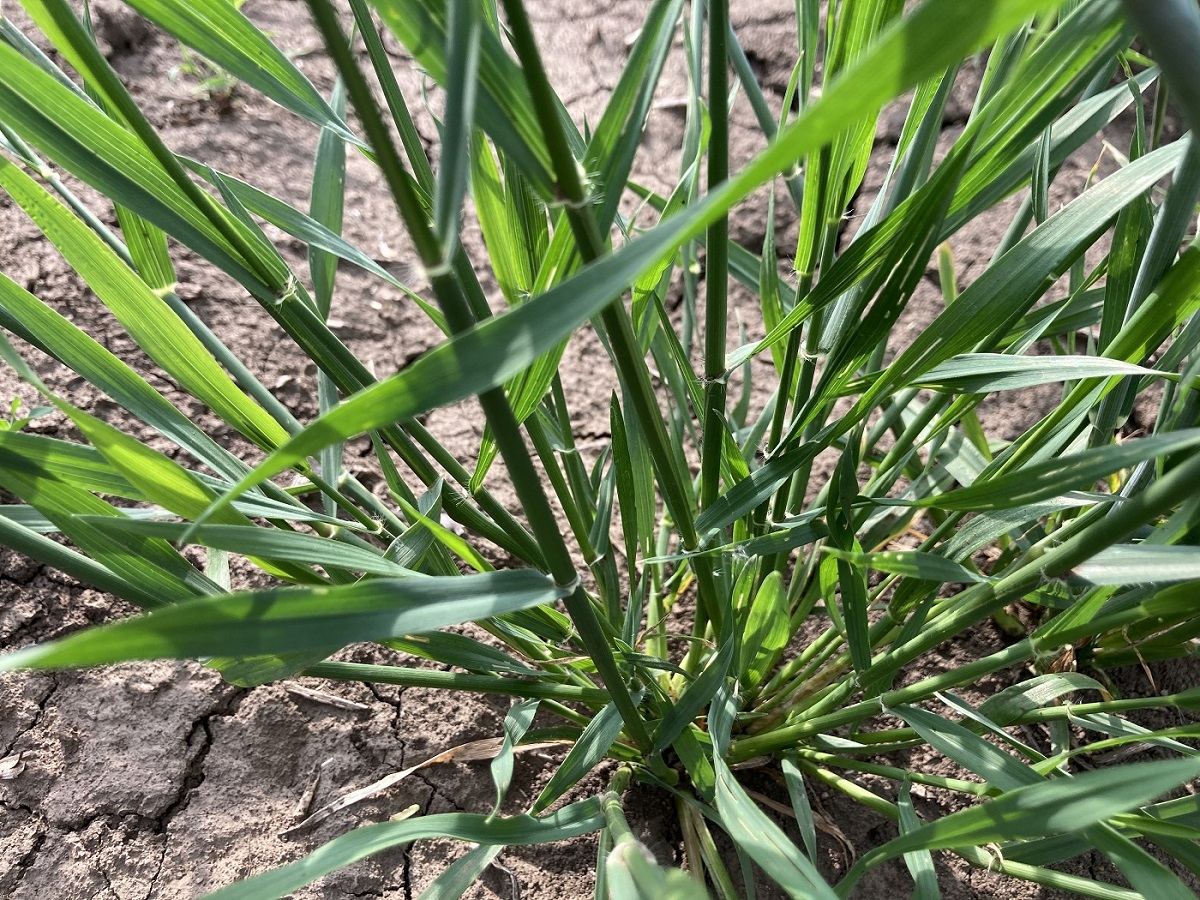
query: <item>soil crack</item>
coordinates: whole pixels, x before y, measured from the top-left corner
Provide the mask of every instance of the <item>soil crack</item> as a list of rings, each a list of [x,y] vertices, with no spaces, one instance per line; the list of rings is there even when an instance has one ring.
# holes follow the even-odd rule
[[[0,753],[0,758],[4,758],[12,754],[18,744],[24,736],[36,730],[39,726],[50,701],[60,686],[57,677],[52,673],[44,673],[50,685],[44,695],[37,700],[38,709],[32,718],[30,724],[25,728],[20,730]]]
[[[211,723],[217,718],[235,716],[241,704],[250,693],[251,689],[235,687],[223,696],[214,708],[193,722],[186,740],[187,747],[194,747],[199,740],[199,748],[187,765],[176,795],[154,822],[154,833],[164,834],[175,817],[187,808],[194,793],[205,780],[205,763],[215,741]]]

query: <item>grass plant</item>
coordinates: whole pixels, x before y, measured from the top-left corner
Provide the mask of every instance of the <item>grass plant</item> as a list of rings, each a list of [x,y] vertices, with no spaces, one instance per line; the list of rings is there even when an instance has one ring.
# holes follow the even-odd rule
[[[933,852],[946,850],[990,871],[1091,897],[1192,898],[1179,873],[1200,874],[1200,796],[1159,799],[1200,775],[1192,723],[1152,732],[1129,718],[1142,709],[1200,709],[1200,689],[1142,700],[1113,695],[1110,668],[1195,656],[1200,574],[1200,251],[1193,231],[1200,163],[1189,137],[1162,142],[1167,92],[1188,124],[1200,124],[1200,14],[1193,0],[959,0],[796,1],[796,65],[777,121],[730,25],[729,0],[652,0],[603,115],[586,127],[572,120],[547,76],[524,0],[307,0],[340,79],[328,98],[229,0],[128,0],[129,5],[246,89],[259,91],[321,131],[307,212],[169,149],[110,67],[67,0],[22,0],[56,62],[6,19],[0,33],[0,189],[25,210],[156,367],[256,450],[256,465],[228,451],[96,339],[0,273],[0,324],[24,349],[57,359],[125,411],[105,422],[55,395],[6,336],[0,353],[84,438],[78,443],[27,432],[16,417],[0,436],[0,542],[145,609],[145,614],[0,656],[4,671],[194,657],[243,686],[299,675],[513,696],[493,770],[502,801],[518,743],[565,738],[572,747],[526,814],[436,814],[358,827],[297,862],[218,891],[221,899],[281,897],[333,870],[397,844],[439,836],[476,844],[421,896],[459,896],[503,848],[599,833],[597,897],[741,897],[740,876],[758,868],[792,898],[844,898],[873,866],[902,857],[922,898],[940,896]],[[372,159],[407,231],[428,287],[401,285],[446,337],[400,373],[377,379],[328,326],[341,262],[396,280],[340,235],[346,153]],[[168,236],[244,287],[318,369],[320,417],[301,423],[179,298]],[[660,76],[681,30],[690,74],[681,176],[668,195],[630,179]],[[573,443],[570,394],[557,374],[579,329],[596,331],[612,363],[611,440],[590,466]],[[897,822],[898,837],[865,851],[834,885],[819,873],[810,789],[819,783]],[[633,779],[676,797],[689,874],[654,864],[630,830],[621,798]],[[379,36],[387,28],[444,92],[437,166],[428,158]],[[1129,110],[1136,123],[1118,169],[1054,208],[1050,188],[1066,159]],[[1021,201],[995,257],[960,290],[946,241],[1011,196]],[[881,109],[902,98],[909,110],[878,198],[846,238],[845,214],[863,182]],[[986,432],[977,409],[993,394],[1057,384],[1058,402],[1014,441]],[[1018,631],[1003,650],[913,682],[900,676],[992,616]],[[458,459],[421,425],[420,415],[477,396],[488,426],[475,455]],[[742,783],[748,764],[780,772],[801,839],[795,842]],[[946,104],[964,61],[985,61],[969,118],[951,145],[938,147]],[[940,271],[945,307],[909,344],[895,329],[928,271]],[[730,241],[729,211],[763,185],[772,193],[762,248]],[[389,490],[386,503],[345,472],[343,443],[368,434]],[[744,165],[730,165],[730,100],[754,109],[767,146]],[[328,661],[342,647],[367,640],[422,655],[444,669]],[[764,331],[739,347],[726,342],[733,279],[757,299]],[[1128,884],[1111,885],[1051,867],[1090,849],[1110,857]],[[973,707],[954,690],[1020,665],[1037,673]],[[263,234],[266,222],[308,244],[311,279],[303,282]],[[801,227],[791,272],[776,259],[774,214],[795,203]],[[914,811],[913,784],[957,794],[961,810],[925,821]],[[947,778],[904,765],[896,754],[926,744],[970,777]],[[70,190],[60,171],[91,186],[115,205],[119,235]],[[277,585],[248,591],[229,582],[228,555],[245,556]],[[584,776],[610,760],[619,764],[605,793],[559,803]],[[1157,760],[1096,767],[1087,761],[1134,744],[1155,748]],[[520,505],[515,515],[482,486],[491,467],[502,467]],[[487,244],[482,256],[460,239],[468,193]],[[731,376],[762,378],[769,362],[766,405],[753,409]],[[134,420],[181,450],[188,466],[129,435]],[[493,271],[507,307],[493,313],[475,273]],[[1134,437],[1123,429],[1136,403],[1151,410],[1153,428]],[[438,629],[477,621],[492,642]],[[682,318],[667,313],[667,297],[682,289]],[[728,835],[736,854],[717,853],[717,831]],[[203,547],[203,570],[180,553]]]

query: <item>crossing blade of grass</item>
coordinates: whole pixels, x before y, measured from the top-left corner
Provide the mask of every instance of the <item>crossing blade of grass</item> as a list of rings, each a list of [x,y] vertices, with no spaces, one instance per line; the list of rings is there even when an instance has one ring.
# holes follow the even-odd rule
[[[950,560],[935,554],[916,551],[889,551],[870,553],[857,553],[844,551],[831,547],[824,547],[823,552],[831,557],[852,563],[857,566],[891,574],[941,583],[961,583],[968,584],[988,581],[987,577]]]
[[[1104,769],[1011,790],[985,804],[956,812],[891,841],[861,858],[838,885],[838,895],[845,897],[866,871],[883,860],[909,851],[964,847],[995,841],[1016,840],[1049,833],[1081,831],[1118,813],[1134,809],[1200,774],[1200,762],[1193,760],[1168,760]]]
[[[277,652],[294,652],[399,636],[526,609],[561,599],[563,593],[549,578],[531,571],[511,570],[472,576],[441,578],[374,579],[347,585],[311,588],[280,588],[213,596],[166,608],[155,614],[119,622],[59,641],[0,656],[0,670],[96,665],[137,659],[257,656]]]
[[[280,897],[299,889],[328,873],[391,847],[425,839],[445,838],[487,845],[525,846],[565,840],[596,831],[605,824],[599,803],[595,798],[574,803],[544,817],[519,816],[492,818],[479,814],[449,813],[365,826],[331,841],[299,861],[237,883],[208,895],[208,900],[260,900],[267,897]]]
[[[1077,490],[1087,490],[1098,480],[1120,470],[1146,460],[1186,450],[1200,441],[1200,429],[1188,429],[1092,449],[1029,466],[990,478],[980,478],[972,485],[937,496],[913,501],[916,505],[961,510],[993,510],[1032,504]]]
[[[198,545],[251,557],[326,566],[394,578],[417,576],[416,572],[360,547],[311,535],[249,525],[206,525],[193,529],[184,523],[141,521],[131,519],[126,521],[103,521],[107,527],[130,533],[159,538],[173,542],[181,540],[185,532],[191,531],[191,541]]]

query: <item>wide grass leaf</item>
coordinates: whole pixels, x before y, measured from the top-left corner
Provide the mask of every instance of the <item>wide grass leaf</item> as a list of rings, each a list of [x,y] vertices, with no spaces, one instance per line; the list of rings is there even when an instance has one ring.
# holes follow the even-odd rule
[[[1075,574],[1096,585],[1119,585],[1179,582],[1200,580],[1200,546],[1160,546],[1123,544],[1107,547],[1073,570]]]
[[[140,659],[215,657],[251,657],[284,652],[300,652],[430,630],[554,602],[564,594],[548,577],[528,570],[511,570],[467,577],[380,579],[339,586],[284,588],[226,594],[200,599],[0,657],[0,671],[97,665]]]

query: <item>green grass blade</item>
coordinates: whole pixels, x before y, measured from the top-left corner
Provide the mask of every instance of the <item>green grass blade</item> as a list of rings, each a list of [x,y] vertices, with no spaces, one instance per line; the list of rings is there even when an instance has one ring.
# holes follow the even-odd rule
[[[14,455],[37,460],[38,467],[51,477],[90,492],[132,499],[144,499],[143,495],[98,452],[87,446],[32,433],[0,429],[0,447]]]
[[[480,34],[479,85],[481,91],[476,100],[475,122],[494,140],[498,148],[518,162],[522,171],[545,201],[554,198],[549,156],[519,66],[509,56],[498,35],[487,29]],[[440,84],[447,85],[453,70],[461,61],[448,59],[447,25],[443,6],[426,0],[371,0],[373,5],[386,25],[432,78]]]
[[[654,732],[654,752],[659,752],[672,744],[685,729],[689,727],[695,718],[712,700],[716,692],[720,688],[733,661],[735,646],[733,641],[726,641],[709,661],[702,672],[687,686]]]
[[[969,584],[987,581],[987,577],[939,555],[918,551],[885,551],[870,553],[856,553],[825,547],[824,552],[828,555],[851,563],[856,566],[905,577],[932,581],[942,584],[950,583]]]
[[[905,863],[914,882],[913,900],[940,900],[941,894],[936,871],[934,867],[932,856],[928,851],[913,851],[904,855]],[[897,803],[900,831],[903,836],[921,827],[921,822],[914,809],[911,797],[911,785],[906,782],[901,788]]]
[[[248,525],[207,525],[194,528],[184,523],[141,521],[130,520],[109,523],[108,527],[125,532],[177,542],[189,531],[191,543],[244,556],[325,566],[394,578],[411,577],[417,573],[370,551],[354,545],[302,533]]]
[[[398,651],[450,666],[462,668],[471,672],[500,674],[531,678],[545,675],[545,673],[519,662],[507,653],[469,637],[451,632],[436,631],[387,640],[382,643]]]
[[[462,201],[467,188],[470,159],[470,139],[475,106],[482,25],[473,0],[449,0],[447,58],[454,61],[447,74],[445,112],[442,129],[442,150],[434,195],[433,216],[434,231],[441,245],[443,259],[451,259],[458,238]]]
[[[514,765],[514,749],[531,726],[540,701],[533,699],[525,699],[514,704],[506,715],[503,726],[504,736],[501,747],[490,766],[492,778],[496,788],[497,798],[490,817],[498,816],[512,781]]]
[[[116,256],[106,244],[60,203],[12,163],[0,157],[0,185],[16,200],[99,297],[114,313],[137,343],[180,384],[248,438],[264,448],[275,447],[288,436],[276,421],[238,389],[195,336],[160,297]]]
[[[418,896],[417,900],[459,900],[488,868],[503,849],[503,845],[490,845],[484,844],[475,847],[454,862],[440,875]]]
[[[1093,584],[1104,585],[1153,584],[1200,580],[1200,548],[1192,546],[1151,546],[1144,544],[1121,544],[1107,547],[1074,569],[1075,574]]]
[[[211,60],[231,74],[296,114],[337,133],[345,140],[359,141],[308,80],[265,34],[246,18],[237,5],[226,0],[129,0],[129,5],[182,42]]]
[[[623,725],[619,710],[613,704],[609,704],[593,717],[571,748],[566,757],[542,790],[530,810],[535,814],[543,811],[574,786],[602,760],[619,736]]]
[[[1036,771],[960,725],[919,707],[901,707],[892,711],[911,726],[933,748],[1002,791],[1010,791],[1045,781]]]
[[[733,839],[789,896],[798,900],[834,900],[837,896],[820,875],[813,863],[808,860],[791,841],[754,803],[737,782],[729,768],[721,758],[717,757],[713,760],[716,771],[716,806],[725,827]]]
[[[976,393],[983,394],[1072,380],[1127,375],[1163,377],[1164,373],[1122,361],[1090,356],[1016,356],[992,353],[969,353],[957,356],[935,368],[913,382],[915,386],[956,393]]]
[[[1189,429],[1092,449],[1039,463],[987,479],[981,478],[972,485],[934,497],[914,501],[916,505],[965,510],[992,510],[1031,504],[1077,490],[1087,490],[1098,480],[1119,470],[1150,459],[1187,450],[1200,442],[1200,429]]]
[[[912,850],[963,847],[994,841],[1019,840],[1051,833],[1080,831],[1119,813],[1134,809],[1200,774],[1200,762],[1193,760],[1167,760],[1104,769],[1011,790],[985,804],[956,812],[890,842],[868,857],[887,858]]]
[[[447,838],[486,845],[533,845],[565,840],[596,831],[605,824],[596,798],[574,803],[545,817],[518,816],[491,819],[483,815],[466,813],[447,813],[361,827],[324,845],[301,860],[232,885],[208,895],[208,900],[262,900],[269,897],[280,897],[299,889],[328,873],[391,847],[422,839]]]
[[[1164,865],[1136,844],[1112,828],[1096,827],[1088,830],[1088,837],[1091,843],[1105,854],[1119,869],[1133,887],[1145,897],[1166,900],[1188,900],[1195,897],[1195,893]]]
[[[425,631],[538,606],[561,598],[563,593],[548,577],[526,570],[512,570],[465,577],[382,579],[322,588],[282,588],[213,596],[162,609],[154,614],[124,621],[0,657],[0,670],[86,666],[151,658],[252,657],[281,652],[302,652]]]
[[[50,477],[38,466],[36,457],[16,456],[6,449],[0,449],[0,486],[30,504],[48,519],[82,551],[118,576],[138,586],[141,594],[152,599],[150,607],[193,599],[197,595],[217,593],[218,589],[169,545],[159,539],[116,533],[106,528],[98,528],[82,519],[87,515],[114,518],[123,517],[123,513],[86,491]]]
[[[0,543],[24,555],[57,569],[82,582],[144,608],[151,608],[160,604],[161,599],[143,587],[140,583],[118,575],[103,565],[44,536],[27,523],[22,522],[18,511],[30,507],[0,507]]]

